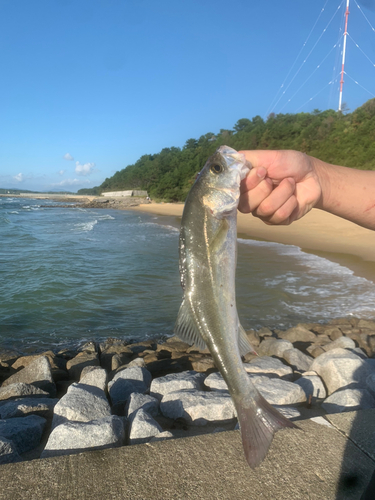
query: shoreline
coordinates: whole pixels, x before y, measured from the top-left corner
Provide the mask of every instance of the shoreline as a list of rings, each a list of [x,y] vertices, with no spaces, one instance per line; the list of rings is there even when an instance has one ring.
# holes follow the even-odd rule
[[[297,246],[305,253],[311,253],[348,267],[357,275],[365,278],[375,283],[375,232],[361,227],[353,223],[318,209],[314,209],[301,219],[288,226],[270,226],[265,224],[260,220],[248,214],[238,213],[238,238],[259,240]],[[184,204],[180,203],[151,203],[129,208],[133,210],[157,215],[181,218]]]

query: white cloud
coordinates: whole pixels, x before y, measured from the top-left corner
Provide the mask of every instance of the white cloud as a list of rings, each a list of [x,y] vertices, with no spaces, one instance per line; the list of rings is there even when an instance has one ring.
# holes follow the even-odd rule
[[[22,182],[24,179],[24,175],[21,173],[20,173],[16,175],[12,178],[18,182]]]
[[[77,160],[76,163],[75,171],[77,175],[85,176],[90,174],[94,168],[95,167],[95,163],[90,163],[80,164],[79,160],[78,162]]]
[[[71,153],[66,153],[63,157],[63,159],[70,161],[72,161],[75,159],[69,154]]]
[[[89,183],[91,182],[87,179],[79,179],[73,178],[75,179],[66,179],[58,183],[55,183],[51,184],[51,187],[58,187],[75,186]]]
[[[61,170],[58,172],[60,176],[64,175],[65,171],[66,170]]]

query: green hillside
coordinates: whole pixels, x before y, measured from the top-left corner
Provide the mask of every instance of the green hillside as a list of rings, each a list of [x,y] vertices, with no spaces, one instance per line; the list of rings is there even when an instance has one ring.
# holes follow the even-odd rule
[[[99,194],[104,191],[138,189],[147,190],[151,197],[171,201],[184,201],[197,173],[199,172],[209,156],[221,145],[225,144],[237,150],[252,149],[292,149],[299,150],[328,162],[362,169],[375,170],[375,99],[371,99],[353,112],[345,115],[333,110],[320,111],[315,109],[313,113],[286,114],[270,115],[265,122],[259,115],[252,119],[242,118],[234,125],[233,130],[221,130],[215,134],[210,132],[197,139],[188,139],[182,149],[176,147],[166,148],[154,155],[144,155],[135,163],[117,172],[97,187],[78,191],[79,194]]]

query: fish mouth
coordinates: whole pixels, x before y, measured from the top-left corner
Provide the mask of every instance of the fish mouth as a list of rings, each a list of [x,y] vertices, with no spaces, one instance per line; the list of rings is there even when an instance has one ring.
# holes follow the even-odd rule
[[[244,154],[238,152],[232,148],[224,145],[219,147],[218,151],[225,159],[229,167],[234,170],[239,174],[239,183],[246,177],[252,166],[246,159]]]

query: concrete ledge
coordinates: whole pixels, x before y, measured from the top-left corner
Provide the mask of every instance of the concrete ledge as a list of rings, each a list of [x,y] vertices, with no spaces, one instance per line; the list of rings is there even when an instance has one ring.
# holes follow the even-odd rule
[[[265,499],[280,500],[344,500],[359,499],[375,468],[375,462],[338,429],[347,424],[349,415],[354,429],[357,412],[346,414],[335,415],[335,427],[317,424],[311,421],[298,422],[302,430],[287,430],[277,433],[266,460],[254,471],[249,468],[244,458],[239,432],[234,431],[152,443],[148,444],[31,461],[0,466],[0,500],[24,499],[35,500],[53,499],[122,500],[210,499],[237,500]],[[367,410],[366,417],[368,435],[375,435],[375,410]]]

